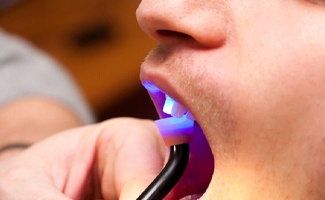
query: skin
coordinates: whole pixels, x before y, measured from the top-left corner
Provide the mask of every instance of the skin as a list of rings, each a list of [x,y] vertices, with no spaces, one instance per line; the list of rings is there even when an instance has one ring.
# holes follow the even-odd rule
[[[141,79],[144,85],[150,83],[155,85],[187,108],[194,116],[203,131],[196,126],[195,136],[191,146],[191,159],[188,170],[181,181],[166,199],[171,200],[206,191],[200,199],[271,199],[303,199],[320,200],[325,199],[324,187],[325,183],[325,141],[324,106],[325,24],[325,9],[323,1],[279,0],[242,1],[236,0],[190,0],[186,1],[172,0],[163,1],[143,0],[137,11],[137,18],[140,26],[146,34],[158,41],[160,45],[149,54],[141,68]],[[10,158],[0,159],[0,196],[9,199],[135,199],[159,172],[166,161],[165,147],[157,129],[152,121],[127,118],[119,118],[88,126],[64,131],[37,142],[26,150],[13,154]],[[164,95],[158,91],[149,91],[161,117],[165,117],[161,111]]]
[[[28,130],[24,132],[28,135],[22,140],[32,143],[45,137],[47,133],[49,136],[51,133],[82,125],[81,120],[74,113],[74,112],[60,102],[50,99],[43,98],[39,97],[24,97],[8,104],[0,108],[0,120],[3,125],[0,130],[2,133],[15,133],[11,135],[9,134],[8,135],[2,134],[4,135],[1,139],[1,145],[12,140],[16,140],[18,138],[14,138],[16,134],[14,134],[20,130]],[[32,134],[32,132],[43,133],[44,136],[39,135],[37,138],[33,134],[34,139],[27,136]],[[11,118],[15,118],[18,122],[13,124],[10,120]],[[48,113],[45,117],[43,109],[49,109]],[[51,126],[51,123],[54,123],[58,126]]]
[[[98,198],[115,199],[131,199],[135,199],[134,193],[138,195],[139,188],[143,189],[159,171],[163,163],[164,147],[153,133],[158,131],[152,122],[140,120],[128,119],[115,119],[99,124],[73,129],[56,134],[47,138],[25,150],[17,154],[11,159],[5,159],[1,161],[0,173],[2,178],[0,181],[0,193],[2,198],[8,199],[94,199]],[[127,158],[131,165],[125,165],[125,158]],[[143,165],[143,163],[153,163],[153,165]],[[137,154],[143,155],[144,151],[146,156],[139,157]],[[127,123],[130,127],[122,128]],[[140,182],[138,177],[145,177]],[[162,148],[153,148],[161,145]],[[129,137],[125,137],[127,133]],[[118,179],[114,177],[118,175]],[[123,191],[131,191],[131,193]]]
[[[325,1],[291,0],[287,1],[273,0],[248,1],[228,0],[192,0],[186,1],[170,0],[164,1],[142,0],[137,12],[137,19],[140,26],[145,33],[161,44],[149,54],[141,68],[141,79],[144,84],[153,84],[190,110],[203,130],[214,155],[215,168],[211,183],[202,199],[325,199],[325,124],[322,122],[325,116],[325,89],[324,85],[325,75]],[[152,91],[151,96],[155,100],[157,109],[161,110],[158,94]]]
[[[128,118],[116,118],[101,123],[68,130],[56,134],[36,143],[27,149],[18,153],[12,154],[10,159],[6,158],[1,159],[0,173],[1,177],[0,182],[0,191],[1,197],[7,200],[24,199],[63,199],[136,199],[140,194],[158,174],[164,165],[165,159],[166,147],[155,124],[149,120],[143,120]],[[179,199],[181,194],[186,196],[184,186],[190,186],[188,182],[182,181],[178,187],[181,191],[174,190],[167,199]],[[196,164],[187,170],[188,178],[195,174],[192,170],[197,170]],[[197,163],[197,155],[192,153],[192,157],[190,163]],[[197,145],[192,145],[194,153]]]
[[[82,125],[81,120],[68,108],[61,103],[57,101],[50,99],[34,96],[29,96],[17,100],[7,104],[0,108],[0,146],[15,143],[32,144],[49,136],[60,131]],[[0,159],[20,151],[22,149],[10,149],[0,154]]]

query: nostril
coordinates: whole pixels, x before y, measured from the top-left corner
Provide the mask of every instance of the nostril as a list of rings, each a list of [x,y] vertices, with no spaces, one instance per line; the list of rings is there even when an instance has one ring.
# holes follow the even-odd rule
[[[180,32],[168,30],[157,30],[157,34],[161,37],[175,38],[176,40],[176,38],[179,39],[184,39],[191,38],[191,36]]]
[[[208,46],[214,43],[212,42],[205,38],[203,40],[202,37],[193,37],[193,35],[188,34],[181,32],[164,29],[160,29],[155,31],[155,39],[159,41],[162,44],[166,46],[170,46],[182,44],[197,46],[202,47],[210,47]]]

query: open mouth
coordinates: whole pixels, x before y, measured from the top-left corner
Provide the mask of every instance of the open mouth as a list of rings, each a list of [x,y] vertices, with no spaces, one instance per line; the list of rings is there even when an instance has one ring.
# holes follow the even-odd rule
[[[191,200],[199,199],[209,186],[214,168],[214,159],[211,150],[200,126],[196,121],[195,118],[189,110],[153,84],[147,82],[142,84],[148,91],[154,103],[160,118],[166,121],[170,119],[185,123],[184,127],[179,128],[179,134],[175,134],[175,131],[165,139],[164,137],[164,133],[162,133],[163,138],[167,146],[183,143],[190,143],[190,160],[186,170],[181,179],[172,192],[173,199]],[[193,128],[193,130],[189,131],[189,127]]]
[[[185,114],[190,119],[194,121],[195,120],[193,115],[188,111],[188,109],[176,101],[167,94],[161,90],[151,82],[143,82],[143,86],[146,88],[150,95],[155,105],[160,118],[174,117],[179,118],[183,117]]]

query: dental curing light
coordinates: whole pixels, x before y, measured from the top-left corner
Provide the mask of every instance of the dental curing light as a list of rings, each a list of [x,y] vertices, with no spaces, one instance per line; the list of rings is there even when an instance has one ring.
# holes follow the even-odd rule
[[[160,173],[143,192],[136,200],[162,200],[172,189],[177,183],[180,179],[184,172],[188,163],[190,150],[189,147],[189,142],[191,141],[194,127],[194,121],[186,115],[183,115],[181,118],[173,117],[157,120],[155,122],[157,126],[166,145],[166,146],[170,146],[170,153],[168,161],[166,165]],[[171,104],[177,104],[177,102],[173,101],[166,94],[166,99],[164,111],[168,114],[174,115],[175,109],[178,110],[179,105],[176,106]],[[177,113],[176,116],[180,116]]]

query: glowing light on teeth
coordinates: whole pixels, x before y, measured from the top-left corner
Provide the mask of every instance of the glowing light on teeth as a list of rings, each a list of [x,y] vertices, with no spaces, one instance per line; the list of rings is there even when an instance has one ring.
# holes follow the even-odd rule
[[[184,106],[177,102],[167,95],[166,94],[166,98],[163,110],[166,114],[170,114],[172,117],[167,118],[158,120],[155,121],[158,128],[162,136],[166,146],[170,146],[178,144],[186,143],[191,141],[193,136],[194,119],[193,117]]]
[[[187,110],[184,106],[177,102],[173,99],[167,95],[166,94],[166,98],[165,103],[163,108],[163,112],[167,114],[169,114],[174,117],[179,118],[183,117],[188,111]],[[194,120],[191,114],[188,115],[192,117],[190,119]]]
[[[165,103],[163,108],[163,112],[167,114],[170,114],[171,115],[174,104],[176,103],[175,100],[174,100],[170,97],[167,95],[166,94],[166,98]]]

